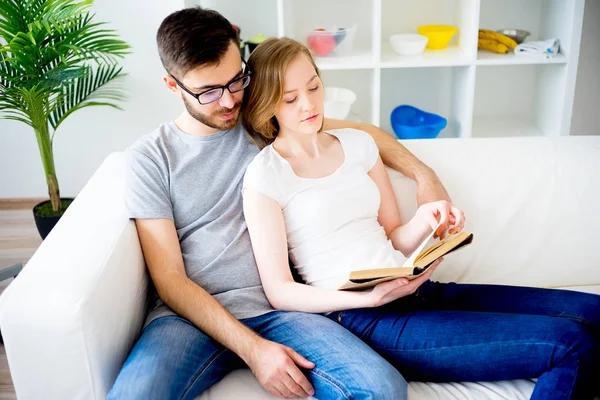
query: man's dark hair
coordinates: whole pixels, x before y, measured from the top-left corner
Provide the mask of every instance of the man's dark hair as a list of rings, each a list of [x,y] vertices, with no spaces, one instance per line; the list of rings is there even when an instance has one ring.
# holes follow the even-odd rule
[[[216,11],[197,7],[190,7],[175,12],[163,19],[156,36],[159,54],[162,63],[167,72],[181,78],[189,71],[194,68],[205,65],[217,65],[225,54],[231,42],[238,43],[238,36],[236,31],[228,20]]]

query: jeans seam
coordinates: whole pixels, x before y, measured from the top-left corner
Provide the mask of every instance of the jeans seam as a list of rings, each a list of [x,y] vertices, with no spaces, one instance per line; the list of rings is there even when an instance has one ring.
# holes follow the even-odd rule
[[[214,361],[228,350],[228,349],[225,348],[221,350],[206,364],[205,364],[204,368],[200,368],[196,375],[184,390],[180,398],[180,399],[184,399],[188,394],[189,392],[204,373],[214,362]]]
[[[593,323],[586,319],[576,315],[572,315],[563,313],[559,314],[554,314],[550,316],[561,318],[564,318],[576,321],[577,322],[582,323],[586,325],[590,325],[593,326]]]
[[[540,344],[554,346],[558,347],[564,350],[569,348],[560,344],[553,343],[549,342],[543,342],[525,341],[527,342],[515,341],[506,342],[496,341],[498,342],[480,343],[482,344],[458,345],[446,346],[433,348],[423,349],[408,349],[406,350],[394,348],[381,348],[382,351],[408,352],[427,351],[434,351],[453,348],[458,347],[476,347],[487,346],[496,344],[500,344],[504,345],[509,344],[519,344],[523,345],[534,344]]]
[[[353,400],[352,394],[345,390],[344,389],[340,383],[328,374],[316,368],[311,369],[313,370],[306,371],[326,380],[330,383],[343,395],[345,399],[349,400]]]
[[[404,352],[428,351],[445,349],[454,347],[458,346],[447,346],[434,349],[407,350],[389,349],[383,349],[383,351]],[[521,342],[513,341],[513,343],[528,344],[541,344],[546,345],[555,346],[564,350],[568,350],[570,348],[565,346],[558,344],[546,342]],[[495,342],[491,343],[470,345],[465,346],[475,347],[486,346],[492,344],[505,344],[508,342]],[[578,374],[574,374],[573,380],[570,386],[569,393],[569,399],[572,398],[573,390],[575,383],[575,378]],[[579,361],[580,360],[576,359],[576,370],[579,371]]]

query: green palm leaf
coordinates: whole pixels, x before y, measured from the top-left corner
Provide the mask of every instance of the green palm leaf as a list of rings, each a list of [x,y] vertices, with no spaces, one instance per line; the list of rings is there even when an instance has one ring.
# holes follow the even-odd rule
[[[0,117],[19,121],[27,124],[35,130],[48,182],[51,199],[58,193],[52,153],[52,139],[56,130],[65,119],[74,112],[90,106],[107,106],[118,108],[125,95],[123,88],[117,84],[124,74],[117,61],[130,52],[128,44],[120,40],[116,32],[107,28],[105,23],[95,21],[95,15],[88,12],[93,0],[0,0]]]
[[[85,75],[73,79],[71,85],[64,85],[60,94],[55,98],[51,114],[49,118],[51,126],[56,130],[61,123],[72,113],[80,109],[91,106],[100,105],[110,106],[121,110],[115,101],[122,100],[125,94],[123,88],[115,84],[116,80],[124,76],[121,72],[123,69],[116,64],[111,65],[104,65],[94,70],[88,66]]]

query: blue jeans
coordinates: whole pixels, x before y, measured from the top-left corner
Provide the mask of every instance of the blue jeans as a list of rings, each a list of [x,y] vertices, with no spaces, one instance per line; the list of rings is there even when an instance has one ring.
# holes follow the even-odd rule
[[[442,283],[428,281],[414,294],[378,308],[350,310],[332,313],[329,317],[354,333],[391,362],[408,381],[490,381],[529,378],[539,378],[532,395],[532,399],[571,399],[592,398],[592,384],[598,385],[598,376],[592,377],[593,373],[599,374],[600,308],[600,296],[572,291],[493,285]]]
[[[316,391],[314,396],[320,399],[407,399],[407,383],[396,369],[363,342],[341,326],[321,315],[292,312],[272,312],[258,317],[240,320],[264,338],[286,345],[316,364],[313,370],[303,370]],[[166,316],[154,320],[146,327],[123,366],[107,399],[161,399],[193,399],[235,369],[247,367],[239,357],[209,337],[186,320],[177,316]]]

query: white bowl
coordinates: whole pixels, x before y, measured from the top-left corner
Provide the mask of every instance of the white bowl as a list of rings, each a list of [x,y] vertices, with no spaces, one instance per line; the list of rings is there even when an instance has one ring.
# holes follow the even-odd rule
[[[390,37],[390,41],[394,49],[398,54],[403,55],[414,55],[422,53],[424,50],[428,41],[428,37],[418,34],[395,34]]]
[[[324,110],[324,116],[328,118],[339,119],[345,119],[349,114],[351,106],[357,99],[357,95],[352,90],[339,87],[325,87]]]

